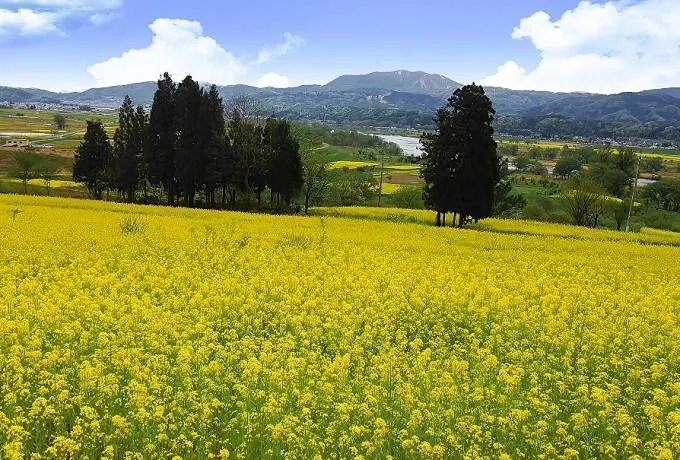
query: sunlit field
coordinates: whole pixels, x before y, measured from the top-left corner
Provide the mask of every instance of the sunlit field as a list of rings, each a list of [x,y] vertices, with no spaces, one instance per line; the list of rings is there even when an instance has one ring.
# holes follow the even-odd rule
[[[466,230],[431,227],[432,212],[380,209],[368,216],[344,207],[309,217],[276,216],[127,205],[91,201],[0,195],[0,458],[8,458],[568,458],[673,458],[680,450],[680,253],[677,233],[652,231],[632,235],[518,221],[488,220]]]

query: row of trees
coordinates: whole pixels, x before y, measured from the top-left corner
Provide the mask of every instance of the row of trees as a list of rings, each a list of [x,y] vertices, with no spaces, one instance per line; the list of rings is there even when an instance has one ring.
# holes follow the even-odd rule
[[[662,209],[667,211],[680,212],[680,178],[666,178],[651,184],[643,188],[641,196],[658,209]]]
[[[619,147],[616,153],[610,147],[596,150],[587,150],[583,149],[573,152],[567,150],[563,152],[554,169],[555,174],[566,178],[576,175],[587,175],[600,184],[608,194],[617,197],[622,197],[628,194],[629,187],[632,186],[636,172],[637,156],[631,148]],[[586,164],[588,169],[583,169]]]
[[[241,194],[249,206],[251,196],[256,196],[259,207],[264,190],[270,190],[270,202],[279,207],[289,205],[303,186],[303,169],[299,145],[293,136],[290,124],[286,121],[272,118],[265,120],[249,117],[247,104],[235,104],[228,122],[224,118],[224,105],[215,85],[205,91],[190,75],[177,85],[166,72],[159,81],[150,113],[146,113],[142,107],[135,108],[131,99],[126,97],[119,111],[119,124],[111,142],[101,122],[88,122],[85,137],[76,154],[74,166],[74,180],[84,183],[94,196],[100,198],[105,191],[117,191],[120,197],[132,202],[142,197],[145,202],[149,201],[149,188],[161,190],[168,204],[194,207],[199,199],[206,206],[216,206],[219,198],[222,204],[236,204],[237,194]]]
[[[606,139],[616,139],[620,141],[627,141],[650,139],[665,140],[670,144],[680,142],[680,129],[671,122],[661,121],[655,122],[617,121],[592,120],[581,118],[573,118],[559,115],[533,116],[501,115],[495,122],[495,127],[497,131],[505,135],[529,137],[539,136],[545,138],[571,138],[575,137],[588,138],[595,140]]]

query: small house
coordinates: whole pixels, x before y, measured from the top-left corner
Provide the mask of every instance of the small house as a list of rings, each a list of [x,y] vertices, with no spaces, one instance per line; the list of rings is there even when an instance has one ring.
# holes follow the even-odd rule
[[[4,147],[16,147],[18,148],[23,147],[27,147],[30,145],[30,141],[26,139],[12,139],[5,142]]]

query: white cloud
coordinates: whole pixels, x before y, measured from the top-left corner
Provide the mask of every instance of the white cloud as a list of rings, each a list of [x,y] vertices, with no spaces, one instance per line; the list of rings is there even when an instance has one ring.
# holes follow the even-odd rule
[[[286,32],[284,35],[284,42],[273,46],[265,46],[259,53],[254,63],[257,64],[262,64],[268,62],[274,58],[288,54],[305,45],[306,41],[301,37],[292,33]]]
[[[58,17],[56,14],[48,12],[38,12],[28,9],[21,9],[16,11],[12,11],[4,9],[0,9],[0,37],[7,35],[30,36],[35,36],[49,34],[63,34],[56,24]]]
[[[286,76],[282,75],[272,72],[266,74],[259,78],[255,85],[256,86],[262,88],[268,87],[279,88],[283,88],[290,87],[291,83],[290,79]]]
[[[93,65],[87,69],[89,73],[96,81],[96,86],[107,86],[154,80],[164,72],[168,72],[176,78],[182,78],[189,73],[196,80],[222,85],[250,81],[247,76],[254,66],[291,52],[305,42],[301,37],[288,33],[284,34],[286,42],[272,47],[265,47],[256,60],[249,61],[245,58],[239,58],[223,47],[213,38],[205,35],[200,22],[181,19],[158,18],[149,27],[152,32],[151,44],[143,48],[128,50],[121,55]],[[260,87],[287,87],[292,84],[286,76],[271,72],[260,77],[255,84]]]
[[[179,79],[190,73],[196,80],[219,84],[234,84],[247,72],[247,66],[213,39],[203,35],[203,29],[199,22],[177,19],[158,18],[149,26],[153,34],[152,43],[145,48],[128,50],[121,55],[93,65],[88,68],[88,72],[95,78],[98,86],[106,86],[154,80],[166,70]]]
[[[118,18],[121,14],[114,12],[110,12],[108,13],[95,13],[90,16],[90,20],[92,24],[96,26],[100,26],[110,22]]]
[[[0,0],[0,6],[19,7],[34,9],[36,8],[62,11],[94,11],[120,8],[123,4],[123,0]]]
[[[71,18],[87,18],[89,14],[90,23],[97,26],[116,18],[116,13],[108,12],[123,5],[123,0],[0,0],[0,37],[25,36],[35,36],[51,34],[66,35],[60,24]]]
[[[634,4],[627,0],[611,0],[603,4],[594,3],[588,0],[580,2],[576,8],[564,12],[559,19],[553,20],[547,13],[540,11],[522,20],[512,33],[514,39],[529,39],[540,53],[541,60],[534,70],[528,70],[514,61],[509,61],[499,67],[496,73],[482,80],[481,84],[519,89],[566,91],[583,91],[609,93],[632,91],[665,86],[680,86],[680,0],[643,0]]]

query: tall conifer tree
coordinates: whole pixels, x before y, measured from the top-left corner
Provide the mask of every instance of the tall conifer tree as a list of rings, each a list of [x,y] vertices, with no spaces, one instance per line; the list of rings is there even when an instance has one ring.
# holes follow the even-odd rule
[[[74,160],[73,175],[74,181],[84,183],[92,195],[99,199],[102,197],[102,193],[112,185],[110,180],[113,161],[112,148],[107,134],[101,122],[99,121],[87,121],[87,125],[86,132],[82,141],[76,152]]]
[[[165,73],[158,82],[149,118],[144,155],[144,167],[147,181],[153,185],[162,185],[167,192],[169,204],[174,204],[175,192],[175,151],[176,136],[174,122],[174,107],[177,88],[169,74]]]

